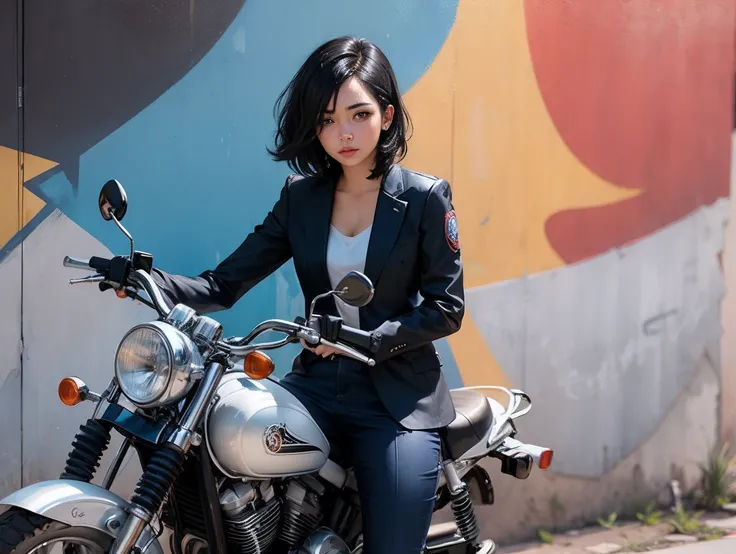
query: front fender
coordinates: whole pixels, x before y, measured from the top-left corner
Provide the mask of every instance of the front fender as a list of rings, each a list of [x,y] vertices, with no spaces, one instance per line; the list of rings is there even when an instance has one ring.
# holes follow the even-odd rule
[[[85,482],[70,480],[51,480],[32,484],[11,494],[0,501],[0,505],[17,507],[68,525],[94,528],[114,537],[121,531],[128,516],[129,503],[110,491],[97,485]],[[157,540],[150,541],[156,534],[149,524],[144,530],[137,544],[144,548],[151,541],[146,554],[163,554],[160,546]]]

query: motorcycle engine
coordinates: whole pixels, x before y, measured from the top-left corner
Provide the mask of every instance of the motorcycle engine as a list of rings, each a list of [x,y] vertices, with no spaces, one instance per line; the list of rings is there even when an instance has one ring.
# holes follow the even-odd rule
[[[220,497],[224,528],[228,544],[228,551],[246,554],[254,554],[266,551],[277,538],[281,516],[281,505],[270,482],[252,485],[244,482],[232,482],[221,490]]]
[[[290,547],[299,543],[315,530],[324,516],[320,498],[324,495],[325,487],[316,478],[309,476],[304,476],[289,481],[286,487],[284,498],[284,518],[280,536],[280,540]]]
[[[277,540],[287,549],[300,543],[316,529],[324,516],[320,500],[326,489],[315,477],[302,476],[283,483],[283,497],[279,498],[271,482],[231,482],[221,489],[220,500],[229,551],[244,554],[254,554],[264,552]]]

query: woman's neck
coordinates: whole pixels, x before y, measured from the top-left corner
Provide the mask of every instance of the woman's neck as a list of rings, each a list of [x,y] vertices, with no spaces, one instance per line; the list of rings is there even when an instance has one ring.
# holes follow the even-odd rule
[[[369,178],[374,162],[369,165],[365,164],[361,164],[357,166],[347,167],[343,166],[341,175],[338,181],[337,186],[338,190],[347,192],[360,193],[374,191],[380,188],[381,178],[373,179]]]

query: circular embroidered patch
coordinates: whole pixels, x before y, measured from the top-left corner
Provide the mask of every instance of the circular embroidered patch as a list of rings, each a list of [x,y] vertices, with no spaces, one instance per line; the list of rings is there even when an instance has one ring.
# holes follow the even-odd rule
[[[455,252],[459,251],[460,247],[457,219],[454,210],[451,210],[446,213],[444,226],[445,230],[445,237],[451,249]]]

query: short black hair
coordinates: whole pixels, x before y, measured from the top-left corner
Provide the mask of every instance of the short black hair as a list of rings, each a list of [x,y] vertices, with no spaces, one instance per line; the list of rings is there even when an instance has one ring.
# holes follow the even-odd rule
[[[412,124],[403,102],[395,74],[388,59],[378,46],[366,39],[344,36],[327,41],[312,52],[279,96],[274,107],[274,114],[278,113],[274,150],[267,149],[276,161],[287,161],[290,168],[301,175],[337,178],[342,170],[340,164],[328,155],[316,137],[328,104],[345,81],[354,76],[363,83],[379,104],[381,110],[385,110],[389,104],[394,106],[394,116],[389,129],[381,131],[376,151],[376,161],[369,178],[374,179],[382,176],[392,165],[405,157]]]

